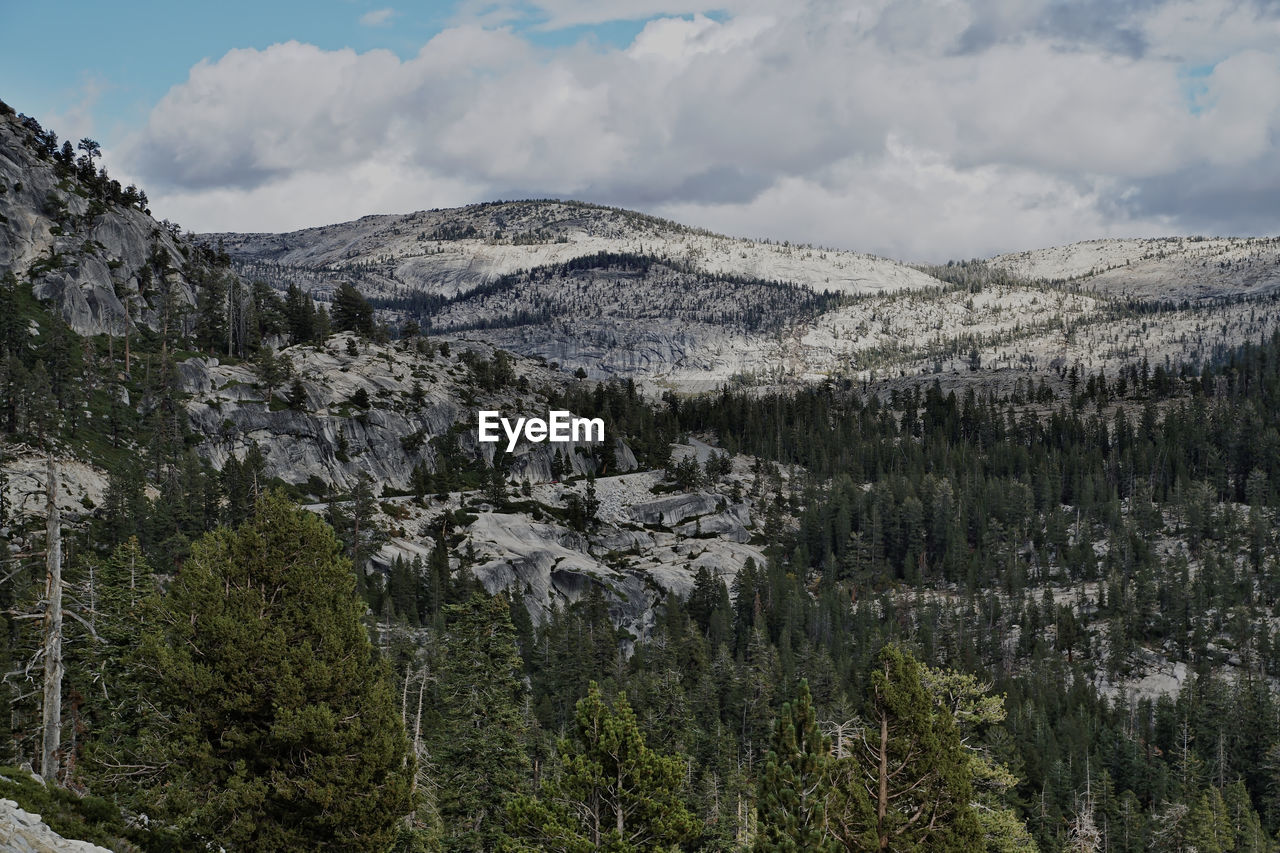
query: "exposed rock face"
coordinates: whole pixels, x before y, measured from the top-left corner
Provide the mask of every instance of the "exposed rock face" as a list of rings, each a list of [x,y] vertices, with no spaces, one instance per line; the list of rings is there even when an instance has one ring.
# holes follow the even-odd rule
[[[122,335],[131,323],[157,327],[162,321],[162,302],[168,293],[170,312],[175,315],[194,305],[194,292],[183,271],[193,250],[191,243],[135,207],[100,201],[74,177],[61,178],[31,143],[32,133],[13,115],[0,115],[0,273],[10,271],[21,279],[31,278],[34,296],[54,303],[64,320],[78,333]]]
[[[541,521],[524,512],[497,512],[485,507],[462,533],[465,541],[455,553],[475,554],[471,570],[491,594],[503,591],[522,598],[535,623],[542,623],[552,608],[577,601],[595,584],[605,589],[613,622],[637,638],[647,636],[654,626],[657,607],[669,592],[687,597],[701,566],[729,584],[749,559],[763,566],[765,558],[758,543],[752,543],[750,504],[731,501],[730,493],[740,492],[751,476],[751,461],[741,458],[733,460],[731,474],[696,492],[655,497],[653,490],[663,479],[658,472],[639,472],[596,478],[595,487],[600,506],[595,527],[583,534],[543,515]],[[446,504],[422,508],[405,501],[399,505],[404,515],[396,523],[420,534],[392,537],[375,561],[384,566],[398,557],[412,561],[416,556],[426,560],[430,545],[422,536],[443,509],[455,509],[475,496],[453,495]],[[570,493],[584,494],[582,482],[571,484],[546,484],[533,487],[531,500],[543,508],[563,507]],[[699,451],[695,447],[675,446],[673,453],[677,458]]]
[[[373,562],[373,570],[386,570],[395,558],[427,560],[441,511],[465,508],[477,518],[461,531],[465,541],[455,550],[454,567],[472,572],[490,592],[506,591],[521,597],[537,623],[554,607],[577,601],[595,584],[605,589],[614,622],[639,638],[653,628],[656,606],[670,592],[687,596],[698,568],[706,566],[729,582],[749,558],[763,565],[763,553],[752,542],[752,508],[734,497],[750,482],[751,461],[736,459],[732,475],[691,493],[655,494],[662,473],[640,470],[633,452],[619,436],[606,434],[603,447],[585,441],[557,444],[520,442],[512,453],[499,456],[509,484],[531,483],[528,498],[508,486],[512,500],[533,503],[539,510],[495,511],[481,492],[451,493],[446,501],[391,498],[380,506],[378,523],[392,534]],[[296,346],[285,349],[306,399],[297,409],[286,406],[285,394],[297,395],[291,379],[268,396],[252,364],[229,365],[212,358],[189,359],[178,366],[192,428],[202,440],[197,449],[220,469],[233,454],[240,459],[255,442],[264,455],[267,474],[298,484],[313,479],[342,493],[364,472],[380,487],[407,489],[414,466],[421,463],[434,472],[439,464],[439,437],[454,444],[463,456],[492,463],[499,445],[477,442],[476,410],[495,409],[506,415],[546,415],[549,393],[575,380],[532,359],[512,358],[513,375],[501,389],[485,392],[476,384],[470,363],[493,358],[494,348],[482,343],[453,341],[450,354],[425,354],[406,344],[376,345],[345,334],[332,337],[324,347]],[[572,493],[585,497],[585,483],[556,481],[595,473],[599,523],[583,534],[556,519]],[[693,453],[703,463],[716,449],[697,442],[673,449],[676,459]],[[476,558],[464,569],[460,554]],[[352,401],[367,397],[367,409]]]
[[[469,349],[482,359],[492,358],[493,349],[483,344],[459,345],[449,354],[424,355],[404,345],[383,346],[359,342],[348,334],[333,337],[324,347],[297,346],[284,349],[306,398],[298,409],[286,407],[283,397],[293,390],[290,383],[273,389],[270,402],[252,365],[224,365],[216,359],[189,359],[178,366],[183,389],[192,396],[187,404],[190,426],[203,439],[198,449],[218,469],[233,455],[241,459],[255,443],[264,455],[268,474],[295,484],[314,479],[345,491],[362,471],[380,485],[407,489],[414,466],[421,463],[434,472],[439,461],[431,440],[448,435],[465,455],[481,454],[490,465],[500,444],[478,442],[476,413],[481,409],[497,410],[508,416],[547,414],[547,391],[562,387],[570,378],[530,360],[514,360],[515,378],[510,386],[487,393],[475,386],[464,355]],[[553,461],[558,455],[565,475],[593,473],[598,456],[611,472],[635,470],[635,455],[618,437],[606,435],[604,449],[589,441],[532,444],[523,441],[501,460],[508,479],[543,483],[553,479]],[[369,406],[356,403],[362,393]],[[348,343],[355,344],[357,354],[349,353]]]
[[[15,801],[0,798],[0,849],[12,853],[112,853],[107,849],[85,841],[66,839],[55,832],[41,820],[40,815],[32,814],[21,809]]]
[[[634,505],[628,508],[630,516],[639,523],[672,526],[692,517],[711,514],[720,508],[722,501],[718,496],[703,493],[677,495]]]

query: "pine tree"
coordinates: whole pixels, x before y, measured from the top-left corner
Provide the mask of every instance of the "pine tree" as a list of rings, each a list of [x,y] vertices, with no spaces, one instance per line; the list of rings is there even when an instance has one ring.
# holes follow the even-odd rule
[[[128,675],[125,670],[144,617],[144,602],[151,597],[153,590],[153,571],[135,537],[116,548],[95,572],[93,588],[89,597],[92,602],[91,625],[99,640],[89,645],[94,661],[94,693],[100,692],[104,704],[111,705],[121,699],[127,688]]]
[[[332,328],[337,331],[351,331],[363,336],[370,336],[373,332],[373,309],[367,299],[349,282],[343,282],[337,289],[334,295],[332,314]]]
[[[837,763],[837,791],[829,815],[835,835],[848,848],[860,850],[927,851],[972,851],[981,845],[981,833],[972,804],[971,765],[951,714],[941,711],[926,688],[918,661],[891,644],[882,650],[872,677],[872,699],[868,723],[852,756]]]
[[[299,378],[295,377],[292,382],[286,397],[289,408],[295,411],[305,411],[308,398],[306,389]]]
[[[719,601],[720,589],[723,585],[723,581],[713,575],[707,564],[699,564],[695,574],[694,584],[687,603],[687,610],[690,617],[704,635],[709,631],[712,615]]]
[[[439,725],[429,746],[437,768],[438,809],[443,823],[446,849],[462,851],[492,850],[504,837],[503,820],[508,799],[526,786],[531,764],[525,751],[527,724],[521,712],[525,687],[520,677],[522,665],[506,598],[476,594],[463,604],[443,608],[447,625],[437,664]]]
[[[417,599],[418,579],[414,573],[413,564],[398,555],[393,562],[387,582],[387,595],[395,615],[411,625],[418,625],[418,603]]]
[[[268,346],[263,346],[258,349],[255,358],[255,364],[260,382],[265,390],[266,398],[269,403],[276,390],[292,376],[293,366],[288,356],[284,354],[277,354]]]
[[[1215,788],[1211,788],[1192,801],[1187,818],[1186,843],[1189,849],[1193,848],[1199,853],[1224,853],[1235,849],[1235,833],[1221,793]]]
[[[776,726],[772,746],[766,756],[760,776],[757,803],[759,831],[755,844],[755,851],[771,853],[832,850],[838,849],[827,835],[825,804],[829,785],[826,768],[829,757],[829,744],[818,728],[807,681],[802,680],[796,702],[784,704]]]
[[[173,824],[193,848],[212,842],[232,850],[385,850],[401,817],[409,812],[412,764],[406,760],[407,743],[384,665],[377,661],[361,620],[364,608],[353,594],[350,563],[340,556],[338,540],[319,518],[292,505],[281,493],[271,492],[262,497],[248,522],[236,530],[218,529],[199,540],[166,596],[158,604],[139,653],[141,691],[150,710],[133,756],[117,756],[107,768],[122,795],[137,787],[131,803],[155,819]]]
[[[607,850],[616,853],[672,849],[695,836],[696,825],[681,796],[685,764],[679,758],[661,755],[647,746],[625,695],[610,709],[595,682],[591,682],[587,695],[575,706],[575,742],[561,741],[560,750],[563,766],[558,776],[547,779],[536,797],[522,796],[513,801],[510,811],[513,830],[528,850],[588,851]]]

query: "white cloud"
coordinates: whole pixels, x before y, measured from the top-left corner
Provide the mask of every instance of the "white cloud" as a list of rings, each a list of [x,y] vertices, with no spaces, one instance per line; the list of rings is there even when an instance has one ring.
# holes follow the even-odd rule
[[[126,169],[143,179],[157,210],[195,228],[286,228],[350,218],[376,210],[409,209],[516,195],[559,195],[644,208],[736,233],[785,237],[918,258],[960,256],[1115,233],[1213,229],[1184,176],[1211,192],[1213,168],[1236,174],[1276,160],[1280,120],[1280,39],[1257,44],[1272,19],[1227,2],[1213,21],[1195,19],[1192,5],[1165,4],[1142,12],[1106,6],[1125,39],[1086,16],[1063,20],[1060,4],[999,0],[872,0],[851,4],[817,0],[793,4],[734,2],[729,14],[710,15],[709,4],[629,0],[609,5],[609,17],[648,17],[656,11],[688,13],[649,21],[630,45],[618,50],[586,42],[555,50],[540,48],[511,28],[462,23],[437,35],[408,61],[387,52],[326,51],[294,41],[201,63],[156,106],[145,129],[120,149]],[[1187,95],[1187,57],[1196,27],[1203,28],[1215,58],[1194,111]],[[542,0],[536,12],[559,27],[590,21],[605,4],[575,0]],[[240,202],[252,223],[234,220]]]
[[[396,15],[396,11],[392,8],[381,8],[383,9],[372,10],[364,14],[360,17],[359,22],[362,26],[371,27],[380,27],[389,24],[392,18]]]
[[[85,75],[81,82],[78,98],[63,111],[41,115],[39,118],[46,127],[55,128],[66,139],[76,142],[82,138],[95,136],[97,128],[94,118],[95,106],[109,85],[104,79],[95,75]]]
[[[273,183],[251,188],[219,188],[170,192],[150,203],[156,215],[178,222],[183,228],[202,231],[266,231],[293,230],[323,223],[339,222],[372,214],[399,213],[434,206],[454,206],[468,203],[483,194],[484,187],[446,176],[414,168],[412,164],[392,159],[386,162],[364,161],[347,170],[299,171]]]
[[[1273,51],[1280,42],[1280,19],[1267,4],[1238,0],[1177,0],[1160,6],[1149,15],[1137,20],[1154,53],[1174,58],[1178,61],[1194,65],[1215,63],[1239,51],[1252,48]]]
[[[774,26],[775,19],[767,16],[748,16],[732,19],[725,24],[719,24],[703,15],[697,14],[690,19],[680,18],[660,18],[648,23],[625,52],[632,58],[649,58],[679,69],[695,56],[703,54],[722,54],[745,49],[755,38]]]
[[[797,177],[785,178],[745,205],[682,203],[660,207],[661,215],[724,232],[771,237],[825,246],[856,247],[899,259],[926,261],[985,256],[1021,248],[1131,233],[1164,234],[1176,229],[1173,223],[1159,217],[1117,225],[1109,222],[1099,208],[1099,201],[1112,187],[1107,179],[1081,184],[1027,169],[998,165],[960,169],[936,152],[912,148],[896,138],[888,139],[884,156],[871,161],[853,158],[835,163],[821,178]]]

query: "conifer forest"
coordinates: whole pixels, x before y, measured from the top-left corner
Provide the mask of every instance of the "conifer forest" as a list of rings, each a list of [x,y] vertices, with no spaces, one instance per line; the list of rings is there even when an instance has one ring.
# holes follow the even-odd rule
[[[1280,350],[1274,295],[1249,294],[1199,305],[1130,299],[1107,302],[1110,321],[1138,326],[1183,312],[1231,312],[1252,331],[1184,357],[1121,356],[1097,368],[1080,359],[989,368],[978,349],[1010,344],[956,337],[907,370],[831,370],[824,378],[726,377],[703,388],[669,387],[505,347],[483,334],[571,327],[575,312],[767,335],[833,312],[868,310],[863,299],[758,276],[714,273],[651,246],[528,268],[458,292],[363,293],[358,274],[249,279],[226,245],[150,220],[145,194],[110,179],[89,143],[78,148],[6,107],[0,228],[18,232],[19,214],[56,231],[40,255],[0,267],[0,706],[0,792],[62,834],[117,851],[613,851],[900,851],[1260,853],[1280,850]],[[475,411],[497,407],[604,419],[606,442],[560,448],[527,444],[512,454],[475,440]],[[566,245],[557,231],[476,229],[461,215],[414,238],[418,244]],[[941,268],[921,300],[979,299],[1012,284],[981,265]],[[1070,282],[1020,282],[1046,300],[1083,298]],[[574,214],[657,229],[671,226],[603,207]],[[663,304],[626,297],[631,281],[679,294]],[[97,267],[117,289],[83,297]]]

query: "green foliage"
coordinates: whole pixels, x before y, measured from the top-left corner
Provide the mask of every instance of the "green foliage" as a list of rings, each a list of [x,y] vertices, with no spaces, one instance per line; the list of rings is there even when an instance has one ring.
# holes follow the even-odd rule
[[[323,308],[318,309],[310,295],[304,292],[295,284],[290,284],[286,292],[281,311],[283,324],[283,328],[287,333],[291,344],[322,342],[328,335],[330,322],[328,315],[324,313]]]
[[[848,758],[838,760],[834,769],[837,798],[829,813],[834,835],[848,849],[916,851],[970,851],[981,845],[982,834],[972,803],[971,763],[960,737],[954,716],[939,709],[925,686],[919,662],[893,645],[884,647],[872,676],[872,700],[861,743]]]
[[[132,765],[138,769],[137,788],[119,786],[122,793],[153,817],[168,821],[193,840],[208,839],[234,850],[383,850],[391,842],[397,821],[409,810],[409,777],[405,739],[383,667],[376,660],[360,620],[364,608],[352,593],[351,570],[330,530],[316,516],[298,509],[276,492],[263,496],[250,519],[235,531],[219,529],[202,538],[156,610],[139,652],[140,687],[153,711],[142,726]]]
[[[0,766],[0,797],[15,801],[23,810],[37,815],[56,832],[64,838],[82,840],[112,849],[124,849],[129,843],[149,840],[148,833],[127,826],[118,808],[103,798],[91,795],[81,796],[65,788],[47,786],[26,770],[14,767]]]
[[[428,748],[436,765],[437,807],[445,828],[445,849],[464,851],[491,850],[504,837],[503,818],[509,798],[527,788],[530,766],[525,742],[528,725],[521,712],[525,690],[519,676],[522,666],[506,599],[475,594],[466,603],[443,607],[446,626],[437,661],[437,724],[428,739]]]
[[[255,364],[260,382],[265,390],[266,397],[269,401],[276,390],[293,375],[293,364],[287,355],[275,353],[269,346],[263,346],[258,349],[255,358]]]
[[[754,849],[759,853],[795,853],[838,849],[827,833],[826,805],[829,794],[827,765],[830,760],[830,746],[819,730],[807,681],[802,681],[795,703],[784,703],[775,728],[772,746],[767,754],[761,771],[757,801],[758,831]]]
[[[513,833],[523,842],[516,849],[570,851],[604,850],[613,853],[672,849],[695,836],[695,824],[682,799],[683,762],[679,758],[664,756],[647,747],[628,700],[622,695],[611,709],[593,681],[586,696],[576,704],[574,742],[561,741],[559,749],[562,768],[544,782],[536,797],[518,796],[509,807]]]
[[[372,336],[374,330],[373,309],[368,301],[350,282],[343,282],[334,293],[331,323],[334,331],[351,331],[365,337]]]

